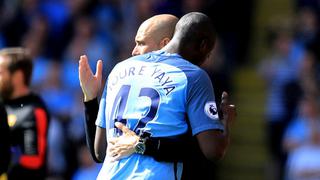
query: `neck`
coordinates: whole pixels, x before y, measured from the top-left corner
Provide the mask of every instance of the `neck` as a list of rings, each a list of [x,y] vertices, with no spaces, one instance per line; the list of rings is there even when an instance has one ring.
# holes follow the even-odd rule
[[[11,96],[10,100],[11,99],[14,99],[28,95],[30,93],[30,89],[26,86],[21,86],[23,87],[16,88],[16,89]]]
[[[175,33],[172,39],[163,49],[165,51],[169,53],[176,53],[178,54],[185,59],[191,62],[193,61],[193,55],[191,54],[195,53],[193,51],[195,50],[193,46],[195,45],[190,41],[186,41],[184,35],[178,32],[176,33]]]
[[[199,55],[195,52],[195,46],[189,44],[189,45],[184,44],[183,46],[179,41],[177,41],[171,40],[162,50],[168,53],[176,53],[178,54],[185,59],[192,63],[196,65],[200,65],[199,62],[200,62],[198,58]]]
[[[190,46],[184,45],[180,45],[182,44],[178,41],[171,40],[169,44],[162,49],[163,50],[168,53],[172,53],[170,54],[176,53],[183,57],[185,59],[189,60],[189,61],[193,59],[190,56],[190,55],[192,51],[189,50],[191,50]]]
[[[161,49],[168,53],[176,53],[181,55],[181,51],[179,47],[180,47],[179,42],[177,42],[173,40],[171,40],[166,46]]]

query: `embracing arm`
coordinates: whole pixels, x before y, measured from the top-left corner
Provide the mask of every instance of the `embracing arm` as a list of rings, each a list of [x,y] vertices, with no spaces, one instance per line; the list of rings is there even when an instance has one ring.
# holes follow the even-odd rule
[[[149,137],[145,139],[145,150],[143,154],[152,157],[157,161],[172,162],[181,161],[187,158],[187,152],[186,150],[190,147],[191,141],[189,141],[186,134],[178,137],[170,138],[171,137],[163,138],[159,138]],[[135,153],[135,147],[140,137],[123,124],[118,122],[114,125],[123,132],[123,135],[119,137],[114,139],[108,143],[108,152],[112,156],[112,161],[116,161],[123,158]]]
[[[177,161],[181,161],[187,158],[186,150],[191,147],[191,142],[186,136],[188,135],[181,135],[180,137],[172,138],[149,138],[146,142],[146,150],[144,154],[144,155],[148,155],[153,157],[158,161],[173,162]]]

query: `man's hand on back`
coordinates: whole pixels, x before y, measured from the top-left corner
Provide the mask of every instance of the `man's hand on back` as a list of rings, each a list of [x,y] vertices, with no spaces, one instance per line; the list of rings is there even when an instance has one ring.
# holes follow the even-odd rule
[[[82,89],[84,96],[84,101],[86,102],[91,100],[97,97],[101,86],[102,78],[102,60],[97,61],[96,70],[95,76],[93,73],[89,65],[87,56],[85,55],[84,55],[80,57],[79,64],[79,75],[80,85]]]
[[[108,138],[109,139],[107,149],[107,156],[108,154],[111,158],[111,161],[116,161],[129,156],[135,152],[135,146],[139,140],[139,136],[137,136],[135,132],[132,131],[127,127],[123,124],[119,122],[116,122],[115,125],[117,128],[121,130],[123,134],[122,135],[118,137]]]

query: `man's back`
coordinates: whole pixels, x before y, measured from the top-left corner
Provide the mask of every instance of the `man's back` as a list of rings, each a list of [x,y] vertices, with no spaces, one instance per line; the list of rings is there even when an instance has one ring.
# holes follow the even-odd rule
[[[158,51],[144,55],[133,57],[118,64],[113,70],[109,76],[107,86],[101,100],[98,118],[97,125],[107,129],[114,128],[114,122],[119,121],[123,122],[132,130],[139,134],[143,132],[147,132],[153,137],[167,137],[176,138],[180,135],[187,133],[188,129],[188,124],[186,117],[190,118],[190,123],[193,135],[207,129],[223,129],[222,125],[218,119],[213,94],[208,92],[213,92],[210,81],[206,73],[198,67],[183,59],[178,54],[169,54],[162,51]],[[128,158],[104,166],[102,171],[110,173],[107,174],[118,174],[114,177],[128,178],[138,176],[142,178],[147,178],[174,179],[175,176],[180,177],[182,170],[181,164],[156,162],[152,157],[134,154]],[[205,104],[208,104],[207,108],[203,109]],[[105,161],[108,162],[108,155]]]

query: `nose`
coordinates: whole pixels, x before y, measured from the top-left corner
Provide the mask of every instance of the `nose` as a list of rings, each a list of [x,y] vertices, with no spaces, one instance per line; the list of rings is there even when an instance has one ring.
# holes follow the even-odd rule
[[[135,56],[140,54],[137,46],[135,46],[132,52],[132,56]]]

